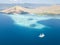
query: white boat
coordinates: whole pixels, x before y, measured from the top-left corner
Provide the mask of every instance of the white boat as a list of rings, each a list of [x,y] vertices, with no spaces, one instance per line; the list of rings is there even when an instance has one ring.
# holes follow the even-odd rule
[[[41,38],[45,37],[45,34],[43,33],[38,36]]]

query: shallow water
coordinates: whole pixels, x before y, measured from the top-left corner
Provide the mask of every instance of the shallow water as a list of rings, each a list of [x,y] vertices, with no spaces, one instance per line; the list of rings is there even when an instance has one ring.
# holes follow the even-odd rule
[[[22,26],[24,26],[30,28],[42,29],[43,28],[48,28],[48,26],[42,24],[36,23],[39,21],[46,20],[53,19],[53,17],[41,16],[39,16],[31,14],[26,14],[24,15],[20,14],[12,15],[12,14],[7,16],[11,17],[15,24]]]
[[[6,15],[6,14],[0,14],[0,45],[60,45],[60,19],[58,18],[58,19],[57,18],[49,17],[47,19],[46,17],[39,17],[39,16],[35,16],[33,15],[33,17],[32,16],[30,17],[30,15]],[[39,36],[41,33],[44,33],[45,34],[45,37],[44,38],[41,38]],[[34,24],[37,24],[38,23],[39,25],[37,25],[38,28],[35,27],[36,25],[34,25]],[[24,24],[25,21],[27,21],[28,23],[26,23]],[[42,25],[43,25],[43,28],[41,28]],[[32,19],[29,19],[32,18]],[[21,25],[22,22],[22,25]],[[33,25],[30,25],[33,24]],[[23,17],[23,18],[22,17]],[[27,19],[28,19],[28,20]],[[31,21],[32,21],[32,22]],[[32,27],[31,27],[32,26]],[[39,27],[40,27],[40,28]]]

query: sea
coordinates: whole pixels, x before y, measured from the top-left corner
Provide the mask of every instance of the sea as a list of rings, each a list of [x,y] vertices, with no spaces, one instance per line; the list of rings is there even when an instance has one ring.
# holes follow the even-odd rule
[[[0,13],[0,45],[60,45],[60,17],[58,16],[57,17],[53,17],[51,16],[48,18],[46,16],[45,17],[43,16],[43,18],[41,18],[41,20],[38,20],[38,17],[40,19],[39,16],[34,16],[35,14],[32,16],[33,18],[32,19],[29,19],[29,21],[33,21],[34,18],[34,21],[36,21],[36,23],[32,23],[33,25],[26,25],[31,23],[28,23],[26,24],[26,22],[25,21],[28,21],[24,19],[26,18],[26,16],[29,18],[30,16],[28,16],[33,14],[27,14],[27,15],[25,14],[25,15],[19,14],[19,16],[13,15],[13,14],[3,14],[3,13]],[[42,33],[45,35],[43,38],[39,37],[40,34],[42,34]],[[25,18],[21,18],[19,17],[21,15],[21,16],[25,16]],[[38,25],[37,26],[38,28],[35,27],[36,25],[33,24],[37,24],[38,23]],[[34,17],[37,17],[37,19],[38,21],[36,21],[36,19]],[[42,28],[40,28],[43,25],[43,27]],[[39,23],[41,26],[39,26]],[[20,19],[21,21],[19,21]],[[25,26],[24,24],[26,24]],[[22,22],[25,22],[25,23]],[[23,24],[21,25],[21,24]],[[41,17],[41,16],[40,16]],[[51,17],[51,18],[50,18]],[[43,18],[44,18],[44,19]],[[47,18],[47,19],[46,18]],[[21,19],[22,19],[22,20]],[[43,20],[42,20],[43,19]],[[18,21],[17,20],[18,20]],[[31,27],[32,26],[32,27]]]

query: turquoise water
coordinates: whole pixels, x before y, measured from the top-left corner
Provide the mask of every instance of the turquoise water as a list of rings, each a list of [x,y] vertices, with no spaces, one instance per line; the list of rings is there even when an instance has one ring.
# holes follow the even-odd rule
[[[20,25],[20,23],[23,21],[19,22],[18,18],[14,16],[11,17],[11,15],[8,16],[6,14],[0,14],[0,45],[60,45],[60,19],[48,18],[48,19],[44,18],[45,20],[40,20],[40,21],[38,20],[38,21],[37,20],[35,24],[38,23],[38,24],[41,24],[47,27],[44,27],[39,29],[39,28],[35,28],[36,25],[34,25],[30,28],[30,25],[27,26],[27,25],[24,26],[24,25]],[[45,37],[44,38],[41,38],[39,36],[41,33],[44,33],[45,34]],[[18,21],[16,22],[16,20],[14,20],[16,18]],[[32,19],[29,18],[29,19],[31,21]],[[27,23],[27,24],[30,24],[30,23]],[[27,16],[28,18],[29,16]],[[21,18],[19,18],[20,20]],[[23,18],[24,20],[25,18]],[[35,18],[33,18],[35,20]],[[27,20],[25,20],[26,22]],[[24,24],[23,22],[22,24]],[[15,18],[14,18],[15,17]],[[37,18],[36,18],[37,19]],[[40,19],[40,18],[39,19]],[[25,23],[26,24],[26,23]]]

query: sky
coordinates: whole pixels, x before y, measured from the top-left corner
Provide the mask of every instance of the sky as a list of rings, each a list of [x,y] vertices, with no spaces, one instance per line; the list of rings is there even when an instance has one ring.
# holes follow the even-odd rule
[[[0,3],[35,3],[46,4],[60,4],[60,0],[0,0]]]

